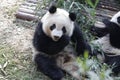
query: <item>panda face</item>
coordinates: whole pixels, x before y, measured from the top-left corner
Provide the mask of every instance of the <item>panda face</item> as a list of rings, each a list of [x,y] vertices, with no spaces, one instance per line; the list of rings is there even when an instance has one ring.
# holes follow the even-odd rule
[[[53,7],[50,7],[49,11],[42,17],[41,21],[43,25],[42,28],[45,34],[51,38],[55,41],[57,41],[64,35],[71,36],[73,33],[74,25],[74,21],[76,17],[75,16],[73,13],[69,13],[66,11],[62,9],[56,8],[55,6],[51,6]]]
[[[110,21],[115,23],[119,25],[120,27],[120,11],[114,15]]]
[[[51,37],[54,41],[58,41],[62,36],[63,35],[66,33],[66,29],[65,26],[61,27],[62,28],[57,28],[55,24],[54,23],[51,27],[50,25],[50,32],[51,30],[50,34],[51,32]]]

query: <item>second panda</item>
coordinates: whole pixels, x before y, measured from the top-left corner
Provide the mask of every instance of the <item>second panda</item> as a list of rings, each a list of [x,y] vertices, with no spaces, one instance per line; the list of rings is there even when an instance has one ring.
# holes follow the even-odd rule
[[[104,26],[100,27],[96,26],[92,27],[92,29],[91,29],[93,34],[99,37],[101,37],[96,40],[92,42],[95,44],[100,45],[101,48],[105,54],[103,58],[103,61],[109,65],[114,65],[114,68],[112,69],[115,74],[119,74],[120,72],[120,11],[118,12],[114,15],[113,16],[110,20],[104,19],[103,21],[104,25],[103,23]]]

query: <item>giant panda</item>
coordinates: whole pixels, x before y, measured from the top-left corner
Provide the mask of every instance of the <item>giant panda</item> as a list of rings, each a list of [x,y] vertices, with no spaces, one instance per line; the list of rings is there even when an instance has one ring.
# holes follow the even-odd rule
[[[38,24],[35,31],[33,39],[33,60],[35,63],[37,67],[37,70],[41,71],[44,74],[53,80],[62,80],[64,76],[63,70],[64,71],[65,71],[72,75],[72,76],[78,78],[76,79],[80,80],[79,75],[79,74],[75,72],[77,71],[73,71],[73,68],[79,70],[79,67],[80,66],[76,65],[75,59],[78,55],[79,56],[85,52],[83,51],[88,51],[91,55],[91,50],[89,45],[85,39],[84,38],[82,32],[79,28],[79,26],[75,23],[76,15],[73,13],[67,12],[66,10],[59,8],[58,9],[55,5],[51,5],[49,9],[46,13],[41,19]],[[69,67],[70,66],[72,67],[70,70]],[[62,59],[63,61],[60,60]],[[62,65],[63,63],[63,67]]]
[[[120,11],[114,15],[110,20],[106,19],[103,20],[103,26],[100,27],[96,26],[92,27],[92,28],[91,30],[93,35],[98,36],[98,39],[94,41],[91,42],[94,44],[95,44],[99,45],[102,50],[105,54],[103,58],[102,58],[104,62],[108,64],[109,65],[114,65],[112,70],[115,74],[119,74],[120,72],[120,36],[119,38],[120,34]]]

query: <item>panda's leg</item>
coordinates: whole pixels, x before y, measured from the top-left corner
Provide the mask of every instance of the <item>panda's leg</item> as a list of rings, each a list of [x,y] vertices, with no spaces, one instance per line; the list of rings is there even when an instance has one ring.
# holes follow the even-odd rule
[[[47,76],[51,78],[53,80],[62,80],[64,76],[63,72],[62,71],[56,64],[55,60],[52,58],[48,58],[50,57],[43,55],[45,54],[39,54],[41,53],[37,54],[33,56],[34,58],[34,62],[36,63],[37,67],[37,69]]]
[[[85,53],[83,52],[87,50],[91,55],[91,47],[90,46],[86,41],[83,36],[82,32],[79,27],[79,25],[78,27],[75,23],[75,26],[72,37],[71,36],[72,41],[76,43],[75,47],[76,45],[77,56],[80,56],[78,55]]]
[[[105,60],[103,61],[107,64],[112,66],[114,63],[114,65],[112,69],[113,73],[116,75],[118,75],[120,72],[120,55],[105,55]],[[107,52],[106,54],[108,54]]]
[[[120,65],[115,67],[111,70],[113,71],[115,75],[118,75],[120,72]]]
[[[79,73],[80,69],[80,68],[77,62],[76,63],[76,58],[73,52],[74,52],[73,49],[73,47],[68,46],[63,50],[65,51],[60,52],[62,53],[57,54],[56,59],[57,64],[61,69],[69,74],[77,80],[81,80],[80,71]],[[70,51],[70,49],[71,49],[71,50]]]

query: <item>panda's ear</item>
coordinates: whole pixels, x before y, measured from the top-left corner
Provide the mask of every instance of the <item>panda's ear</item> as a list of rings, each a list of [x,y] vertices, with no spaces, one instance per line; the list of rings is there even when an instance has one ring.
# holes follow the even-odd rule
[[[56,12],[57,8],[55,5],[51,5],[49,9],[49,12],[52,14]]]
[[[69,13],[69,18],[73,21],[75,21],[76,17],[76,14],[74,13]]]
[[[117,18],[117,22],[120,24],[120,16]]]

